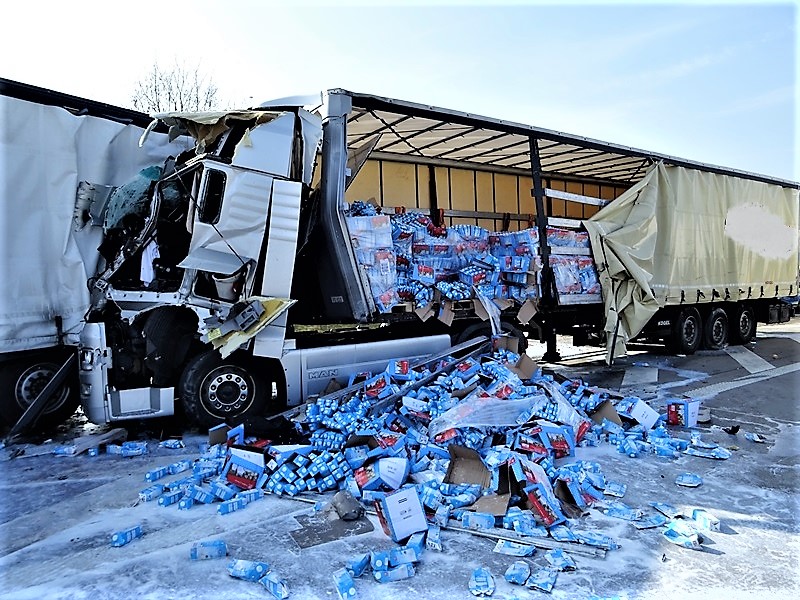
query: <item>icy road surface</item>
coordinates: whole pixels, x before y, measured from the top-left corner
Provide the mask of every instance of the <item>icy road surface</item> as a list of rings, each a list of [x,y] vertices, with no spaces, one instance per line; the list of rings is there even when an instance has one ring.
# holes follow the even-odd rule
[[[650,399],[656,409],[667,396],[711,386],[722,391],[704,401],[711,408],[712,424],[698,427],[704,439],[732,449],[732,458],[722,461],[684,455],[677,459],[623,456],[611,445],[578,449],[577,458],[599,462],[607,479],[629,485],[623,501],[634,508],[647,509],[650,502],[666,502],[685,510],[705,508],[721,520],[721,531],[704,534],[703,550],[693,551],[668,543],[657,529],[637,531],[629,522],[608,517],[595,509],[572,524],[577,528],[601,532],[614,538],[622,547],[596,559],[575,552],[576,572],[559,573],[551,598],[560,599],[607,597],[671,599],[797,598],[800,593],[800,528],[798,524],[798,443],[800,428],[797,410],[800,352],[795,329],[770,329],[748,348],[770,364],[771,370],[752,373],[725,350],[678,358],[647,352],[638,353],[612,368],[572,361],[560,371],[617,390],[632,369],[651,368],[657,371],[650,380],[628,376],[627,382],[640,382],[628,390]],[[294,517],[313,513],[313,504],[271,495],[229,515],[218,515],[215,505],[196,505],[189,510],[136,501],[147,470],[184,458],[195,459],[204,436],[187,431],[184,450],[157,448],[157,440],[150,440],[150,455],[130,458],[111,456],[55,457],[47,453],[55,444],[24,445],[25,454],[10,460],[10,447],[0,452],[0,599],[237,599],[273,597],[263,586],[231,578],[226,571],[227,559],[190,561],[189,549],[194,541],[223,538],[231,557],[265,561],[287,582],[291,599],[337,598],[331,574],[358,553],[394,547],[374,517],[372,532],[301,549],[289,533],[302,527]],[[472,570],[482,565],[490,570],[498,586],[492,598],[540,598],[544,595],[505,582],[502,575],[515,558],[492,552],[494,540],[443,530],[443,552],[426,551],[412,579],[380,585],[367,573],[355,581],[359,599],[472,598],[467,586]],[[110,547],[111,532],[141,523],[145,535],[120,549]],[[683,472],[697,472],[705,482],[696,489],[677,487],[674,477]],[[758,432],[768,440],[764,445],[744,440],[744,431]],[[545,565],[543,549],[527,559],[534,569]],[[722,431],[721,426],[741,425],[735,437]]]

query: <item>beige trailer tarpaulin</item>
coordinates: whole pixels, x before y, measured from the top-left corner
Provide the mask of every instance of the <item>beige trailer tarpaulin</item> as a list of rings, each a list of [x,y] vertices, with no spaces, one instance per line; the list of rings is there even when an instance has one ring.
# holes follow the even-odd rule
[[[664,306],[763,297],[778,297],[797,293],[798,275],[798,190],[730,176],[659,164],[651,168],[646,177],[583,224],[589,233],[602,287],[606,315],[607,361],[625,354],[625,343],[639,333],[659,308]]]

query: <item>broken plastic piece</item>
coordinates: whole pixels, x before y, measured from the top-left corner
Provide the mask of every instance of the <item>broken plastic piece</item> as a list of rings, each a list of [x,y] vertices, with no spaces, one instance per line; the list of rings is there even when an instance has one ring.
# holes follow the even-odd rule
[[[561,549],[551,549],[544,554],[545,558],[551,566],[560,571],[573,571],[577,569],[577,567],[573,559]]]
[[[713,531],[720,531],[720,522],[718,518],[709,512],[703,509],[693,509],[691,516],[697,527],[704,530]]]
[[[577,541],[583,544],[608,550],[614,550],[619,548],[619,546],[611,537],[595,532],[576,532]],[[633,522],[635,526],[638,522]]]
[[[605,487],[603,491],[604,494],[620,498],[624,497],[627,490],[627,484],[615,482],[607,481]]]
[[[641,510],[630,507],[621,502],[617,502],[603,509],[604,514],[608,516],[625,520],[634,521],[640,520],[644,514]]]
[[[545,568],[537,571],[530,576],[525,585],[529,588],[536,589],[549,593],[551,592],[556,582],[558,571],[549,568]]]
[[[725,448],[719,447],[714,447],[713,449],[699,448],[690,445],[684,452],[685,454],[707,458],[722,460],[730,459],[731,452]]]
[[[510,583],[520,585],[524,585],[530,576],[530,567],[528,563],[524,561],[516,561],[510,565],[506,571],[504,577]]]
[[[535,552],[535,548],[533,545],[518,543],[502,539],[498,540],[493,551],[497,553],[520,557],[533,555]]]
[[[749,432],[745,432],[745,439],[752,442],[759,443],[765,443],[766,439],[762,436],[756,433]]]
[[[675,483],[680,486],[687,487],[697,487],[702,485],[703,481],[701,477],[695,474],[686,472],[688,473],[683,473],[677,476]]]
[[[658,511],[665,516],[670,519],[675,518],[682,513],[675,507],[671,505],[666,503],[656,502],[652,502],[650,505]]]
[[[663,535],[667,540],[676,545],[691,549],[696,549],[700,547],[700,540],[695,530],[687,523],[680,519],[676,519],[667,525]]]
[[[469,588],[471,593],[476,596],[491,596],[495,589],[495,583],[493,577],[488,569],[481,567],[474,570],[469,581]]]
[[[640,520],[633,523],[637,529],[648,529],[662,526],[668,522],[668,519],[662,514],[655,513],[647,516]]]

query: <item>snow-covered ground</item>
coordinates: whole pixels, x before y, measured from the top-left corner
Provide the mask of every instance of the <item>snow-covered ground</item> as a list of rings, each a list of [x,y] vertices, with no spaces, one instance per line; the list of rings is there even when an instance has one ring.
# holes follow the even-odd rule
[[[223,539],[231,557],[266,561],[286,582],[292,598],[337,598],[331,574],[360,553],[395,546],[372,516],[373,531],[301,549],[290,534],[302,527],[296,517],[314,514],[313,496],[300,500],[269,496],[229,515],[218,515],[215,505],[196,505],[187,511],[136,500],[147,470],[185,458],[197,458],[204,435],[187,431],[183,450],[162,449],[151,439],[149,455],[138,457],[98,456],[56,457],[49,453],[55,443],[23,446],[26,454],[10,459],[12,447],[0,451],[0,599],[235,599],[272,597],[262,586],[229,577],[226,559],[191,561],[188,554],[193,541]],[[614,538],[622,547],[599,559],[573,553],[578,570],[559,574],[552,598],[614,597],[668,599],[796,598],[800,593],[800,528],[798,516],[798,435],[796,376],[785,375],[734,389],[707,401],[715,420],[699,429],[703,437],[733,451],[730,459],[722,461],[684,455],[676,459],[647,456],[628,458],[610,445],[577,449],[577,458],[599,462],[607,479],[628,484],[625,504],[648,511],[650,502],[666,502],[685,510],[704,507],[719,518],[722,530],[705,534],[702,550],[683,549],[668,542],[657,529],[637,530],[627,521],[611,518],[594,509],[574,523],[577,528],[601,532]],[[359,599],[403,598],[469,598],[468,582],[473,569],[482,566],[492,571],[497,587],[493,598],[536,598],[542,594],[503,581],[503,572],[516,558],[492,552],[494,540],[447,530],[442,532],[443,552],[425,551],[412,579],[380,585],[368,573],[355,581]],[[707,361],[728,359],[718,353],[673,366],[690,386],[699,384],[691,374],[708,373],[721,377],[727,366],[712,373]],[[141,523],[144,537],[118,549],[109,546],[112,532]],[[698,473],[705,482],[698,488],[677,487],[674,477],[683,472]],[[745,429],[765,435],[768,443],[758,444],[743,439]],[[798,362],[796,341],[784,338],[790,361]],[[533,567],[545,566],[542,549],[527,559]],[[723,432],[720,426],[741,423],[743,429],[735,436]],[[664,357],[643,355],[652,365]],[[728,380],[742,375],[730,372]]]

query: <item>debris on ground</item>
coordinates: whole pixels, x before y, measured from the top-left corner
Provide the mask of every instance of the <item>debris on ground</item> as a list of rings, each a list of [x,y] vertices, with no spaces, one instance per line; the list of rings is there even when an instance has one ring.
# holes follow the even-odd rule
[[[388,538],[398,545],[332,562],[330,575],[339,598],[356,598],[359,578],[369,571],[380,585],[409,578],[425,567],[424,551],[443,551],[442,539],[451,530],[491,538],[495,551],[510,557],[504,580],[537,591],[552,592],[558,573],[578,568],[570,554],[601,556],[620,547],[614,539],[600,531],[582,529],[590,510],[631,523],[638,530],[660,528],[668,541],[687,548],[698,548],[702,539],[696,529],[718,531],[719,521],[701,507],[688,515],[667,504],[656,502],[643,508],[622,503],[630,484],[607,479],[600,463],[576,459],[576,448],[607,444],[633,459],[648,455],[669,459],[687,455],[724,461],[731,453],[687,428],[700,401],[675,401],[662,415],[638,397],[620,397],[579,380],[561,380],[543,373],[529,357],[516,353],[516,338],[498,335],[479,347],[437,358],[414,369],[405,360],[392,361],[384,372],[363,374],[360,381],[309,402],[292,423],[302,443],[286,444],[251,436],[243,425],[214,427],[198,458],[177,460],[145,472],[138,501],[195,511],[208,504],[221,515],[243,510],[266,494],[317,501],[316,520],[367,521],[363,513],[374,514]],[[232,577],[262,584],[278,599],[288,596],[288,585],[264,562],[234,558],[227,567]],[[490,596],[496,587],[488,568],[477,568],[468,586],[473,595]],[[191,548],[192,560],[228,556],[224,541],[200,541]],[[124,457],[148,452],[146,441],[106,445],[106,451]],[[677,485],[691,487],[703,484],[699,475],[685,472],[676,478]],[[141,527],[117,533],[121,545],[141,536]],[[166,440],[160,447],[182,449],[182,440]],[[670,407],[682,417],[680,423],[669,424]],[[764,441],[755,434],[744,434],[750,441]],[[540,558],[535,548],[546,550]]]
[[[682,473],[676,477],[676,484],[680,486],[687,487],[696,487],[701,486],[703,482],[701,477],[693,473]]]

